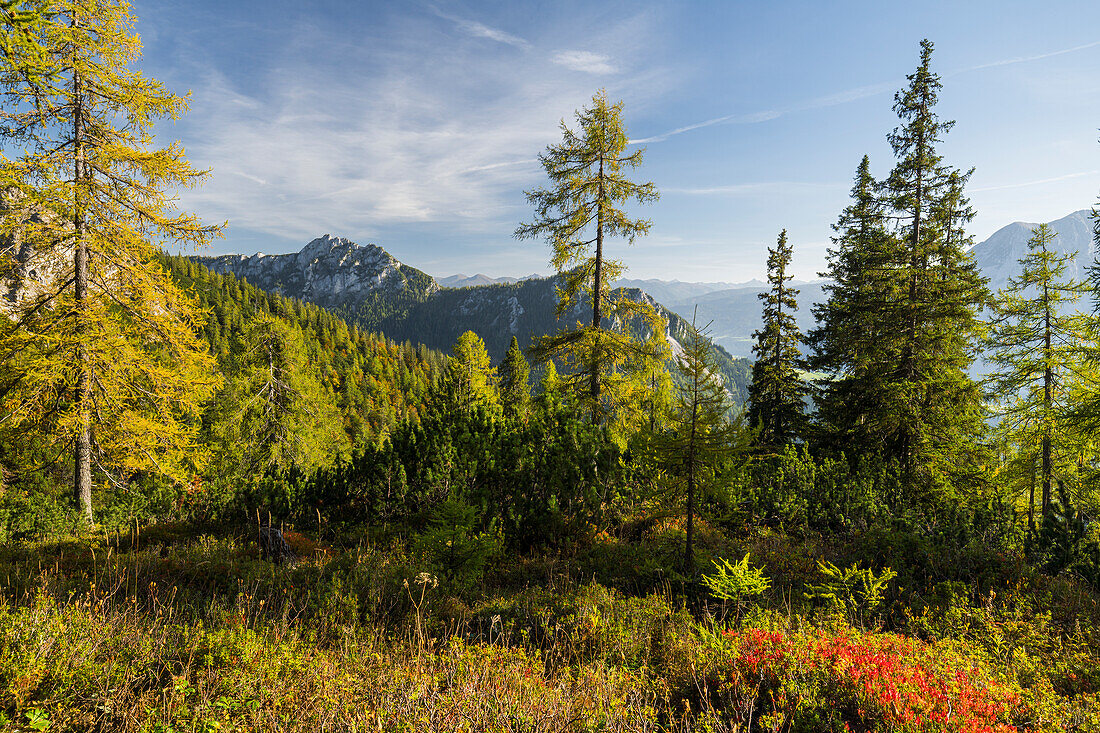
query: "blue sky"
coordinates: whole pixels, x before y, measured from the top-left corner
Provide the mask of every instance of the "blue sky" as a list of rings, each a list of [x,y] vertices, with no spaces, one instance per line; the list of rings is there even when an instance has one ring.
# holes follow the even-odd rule
[[[181,139],[192,161],[213,171],[205,186],[179,194],[183,207],[230,226],[212,252],[290,252],[324,232],[380,245],[405,262],[435,275],[482,272],[494,276],[548,272],[548,246],[510,237],[517,224],[532,217],[522,191],[545,183],[535,155],[561,138],[557,127],[602,87],[623,103],[631,139],[645,141],[646,157],[638,177],[656,182],[661,201],[634,211],[653,220],[651,236],[610,248],[628,264],[630,277],[737,282],[763,275],[767,247],[784,227],[795,246],[795,275],[811,279],[822,268],[831,225],[845,203],[856,164],[865,152],[880,177],[893,165],[886,135],[895,124],[891,97],[916,65],[921,37],[936,42],[934,66],[944,81],[938,113],[958,122],[941,149],[950,164],[976,169],[968,191],[979,214],[971,229],[979,241],[1011,221],[1047,221],[1095,203],[1100,187],[1100,7],[1092,0],[1077,2],[622,2],[308,2],[277,0],[138,2],[133,6],[146,50],[142,68],[178,92],[191,91],[191,110],[180,122],[158,126],[160,137]]]

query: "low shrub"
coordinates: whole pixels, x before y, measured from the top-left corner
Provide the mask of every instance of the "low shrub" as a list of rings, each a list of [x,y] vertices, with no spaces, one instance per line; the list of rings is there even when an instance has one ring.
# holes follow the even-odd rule
[[[704,685],[709,717],[743,726],[743,730],[940,732],[977,733],[1017,733],[1012,721],[1020,714],[1020,692],[969,657],[948,648],[890,634],[861,633],[848,628],[832,635],[820,630],[793,632],[750,629],[716,635]]]

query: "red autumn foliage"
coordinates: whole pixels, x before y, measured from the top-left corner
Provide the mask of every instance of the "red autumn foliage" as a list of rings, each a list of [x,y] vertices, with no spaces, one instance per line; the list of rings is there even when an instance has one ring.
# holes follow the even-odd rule
[[[1019,702],[1017,695],[971,660],[955,652],[906,637],[850,631],[829,635],[819,630],[807,634],[751,630],[726,632],[731,657],[725,659],[720,690],[729,701],[736,722],[761,725],[765,717],[776,730],[801,727],[815,719],[835,730],[984,733],[1015,733],[1016,727],[1005,722]]]

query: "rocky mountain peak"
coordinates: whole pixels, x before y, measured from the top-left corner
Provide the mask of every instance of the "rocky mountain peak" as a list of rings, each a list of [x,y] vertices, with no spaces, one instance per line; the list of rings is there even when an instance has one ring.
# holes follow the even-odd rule
[[[323,259],[335,259],[341,263],[347,263],[354,264],[365,257],[381,261],[389,261],[400,267],[398,261],[382,249],[373,244],[360,245],[346,238],[325,234],[310,242],[297,253],[297,261],[300,266],[307,266],[311,263]]]
[[[211,269],[222,274],[231,273],[263,289],[315,303],[328,308],[352,306],[370,296],[383,293],[402,293],[413,289],[421,296],[438,290],[439,286],[431,277],[404,265],[383,249],[373,244],[361,245],[346,238],[326,234],[309,242],[297,253],[278,254],[232,255],[194,258]]]

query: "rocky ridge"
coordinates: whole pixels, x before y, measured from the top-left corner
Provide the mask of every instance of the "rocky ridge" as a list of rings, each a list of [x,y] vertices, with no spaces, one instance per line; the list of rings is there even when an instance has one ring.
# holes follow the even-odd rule
[[[264,254],[199,257],[193,258],[218,274],[231,273],[262,289],[314,303],[327,308],[340,308],[353,301],[383,293],[426,296],[439,290],[439,285],[429,276],[400,262],[383,249],[372,244],[360,245],[345,238],[325,234],[309,243],[298,253],[271,255]]]

